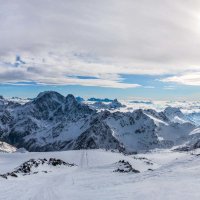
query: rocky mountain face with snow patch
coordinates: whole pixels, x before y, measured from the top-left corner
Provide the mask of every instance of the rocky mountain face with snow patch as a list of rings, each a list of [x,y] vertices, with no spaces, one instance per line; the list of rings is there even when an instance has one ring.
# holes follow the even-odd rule
[[[154,110],[143,110],[139,109],[132,112],[111,112],[106,109],[100,112],[95,109],[90,108],[89,106],[78,101],[74,96],[69,94],[65,97],[56,92],[49,91],[40,93],[36,98],[22,105],[20,104],[15,105],[7,103],[1,104],[0,111],[0,139],[14,145],[19,148],[23,147],[30,151],[50,151],[76,149],[95,149],[99,148],[108,149],[112,149],[121,151],[132,152],[143,150],[148,150],[156,148],[166,148],[175,145],[180,145],[189,140],[187,139],[193,137],[189,134],[197,128],[191,121],[187,121],[182,113],[173,108],[168,108],[162,112],[157,112]],[[122,105],[117,101],[113,101],[111,105]],[[194,136],[198,138],[198,133]]]

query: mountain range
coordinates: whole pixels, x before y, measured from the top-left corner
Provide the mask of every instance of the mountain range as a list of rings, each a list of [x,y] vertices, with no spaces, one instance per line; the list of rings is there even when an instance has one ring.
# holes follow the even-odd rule
[[[192,120],[187,118],[178,108],[168,107],[161,112],[151,109],[137,109],[131,112],[110,111],[106,106],[104,110],[99,110],[92,106],[79,101],[71,94],[65,96],[53,91],[47,91],[41,93],[35,98],[23,104],[6,100],[2,96],[0,99],[0,140],[8,143],[18,148],[25,148],[29,151],[52,151],[82,149],[106,149],[129,153],[141,151],[147,151],[156,148],[170,148],[176,146],[193,146],[199,142],[200,130],[196,124]],[[107,105],[116,105],[113,109],[119,106],[124,106],[119,102],[116,99]]]

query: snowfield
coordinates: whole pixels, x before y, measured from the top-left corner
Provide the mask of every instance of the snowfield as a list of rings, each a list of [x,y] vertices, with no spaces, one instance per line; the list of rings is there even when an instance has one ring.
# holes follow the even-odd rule
[[[115,152],[100,150],[75,150],[71,151],[51,152],[0,153],[0,174],[2,174],[13,171],[14,169],[30,159],[47,158],[45,159],[54,158],[61,159],[66,162],[78,165],[73,167],[55,166],[44,166],[48,173],[41,173],[26,175],[27,176],[20,175],[17,177],[8,177],[8,179],[0,178],[0,200],[12,200],[16,199],[21,200],[67,200],[122,200],[126,199],[135,200],[156,200],[171,199],[169,200],[199,199],[200,193],[200,156],[197,156],[199,150],[181,153],[170,150],[156,150],[146,153],[134,155],[125,155]],[[113,172],[119,167],[118,162],[121,160],[129,162],[133,168],[140,171],[140,173],[129,172],[127,173]]]

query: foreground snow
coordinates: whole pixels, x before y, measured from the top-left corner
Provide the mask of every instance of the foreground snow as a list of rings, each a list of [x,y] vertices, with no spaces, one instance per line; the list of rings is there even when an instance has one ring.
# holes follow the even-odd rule
[[[200,192],[200,157],[186,153],[173,152],[168,150],[156,151],[150,153],[126,156],[118,153],[108,152],[101,150],[82,150],[78,151],[53,152],[39,153],[0,153],[0,175],[13,170],[24,162],[32,158],[48,158],[53,157],[58,158],[70,163],[74,163],[78,166],[72,167],[54,167],[49,168],[50,173],[41,173],[24,176],[19,176],[18,178],[10,177],[7,179],[0,178],[0,200],[11,200],[15,199],[22,200],[30,199],[37,200],[53,199],[62,200],[68,199],[73,200],[96,200],[137,199],[150,199],[154,200],[159,199],[199,199]],[[120,160],[124,160],[129,162],[133,168],[140,171],[140,173],[126,173],[112,172],[117,168],[116,163]]]

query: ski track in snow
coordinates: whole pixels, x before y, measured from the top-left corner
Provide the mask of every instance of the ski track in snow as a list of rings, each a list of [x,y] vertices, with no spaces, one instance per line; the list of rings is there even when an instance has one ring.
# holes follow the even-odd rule
[[[83,150],[82,152],[81,150],[81,155],[79,165],[81,168],[88,168],[89,167],[88,162],[89,164],[88,159],[88,154],[87,150]]]

